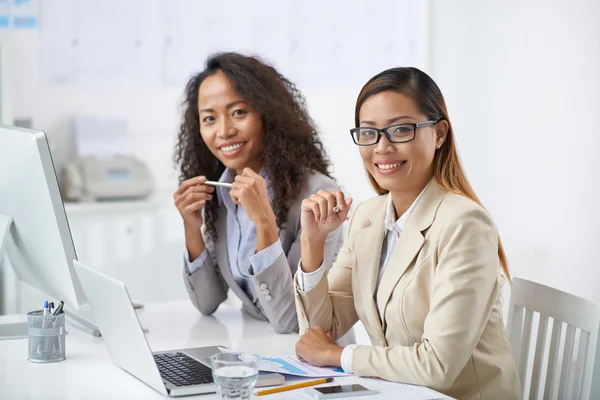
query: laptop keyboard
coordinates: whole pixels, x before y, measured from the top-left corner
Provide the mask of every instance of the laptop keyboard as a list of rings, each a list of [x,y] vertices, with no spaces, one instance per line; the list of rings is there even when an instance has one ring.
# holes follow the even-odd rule
[[[176,386],[186,386],[213,383],[212,371],[210,368],[181,352],[169,353],[153,354],[154,358],[163,379],[171,383]]]

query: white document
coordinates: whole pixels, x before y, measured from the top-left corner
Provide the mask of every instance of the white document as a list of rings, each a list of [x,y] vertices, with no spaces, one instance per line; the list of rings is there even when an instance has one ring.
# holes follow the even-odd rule
[[[264,371],[275,372],[283,374],[292,375],[310,378],[329,377],[336,377],[349,376],[351,375],[346,373],[340,368],[317,367],[301,361],[294,355],[287,355],[289,356],[271,357],[262,357],[259,364],[259,370]]]

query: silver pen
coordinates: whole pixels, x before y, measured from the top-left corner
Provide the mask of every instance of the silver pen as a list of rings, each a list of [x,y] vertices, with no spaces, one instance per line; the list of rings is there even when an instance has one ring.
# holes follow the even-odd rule
[[[232,187],[232,184],[213,181],[206,181],[202,184],[219,187],[230,188]]]

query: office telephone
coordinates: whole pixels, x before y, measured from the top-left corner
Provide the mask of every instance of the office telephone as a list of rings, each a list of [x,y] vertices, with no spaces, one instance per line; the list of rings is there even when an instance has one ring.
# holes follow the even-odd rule
[[[151,194],[154,187],[153,179],[146,164],[130,156],[117,155],[106,159],[90,156],[82,157],[66,165],[63,172],[63,195],[66,200],[79,201],[112,200],[143,198]]]

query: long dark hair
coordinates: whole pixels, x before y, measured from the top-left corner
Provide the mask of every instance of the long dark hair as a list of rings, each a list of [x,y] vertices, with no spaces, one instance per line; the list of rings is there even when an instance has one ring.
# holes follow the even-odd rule
[[[446,120],[449,127],[446,139],[440,148],[436,152],[434,158],[434,175],[439,185],[449,191],[467,197],[478,204],[482,205],[469,182],[460,161],[451,123],[448,114],[445,100],[439,87],[431,77],[419,69],[412,67],[400,67],[386,70],[376,75],[365,84],[358,96],[355,109],[355,126],[359,127],[359,115],[361,107],[368,98],[378,93],[389,91],[399,92],[413,99],[420,111],[426,115],[429,120]],[[498,254],[501,266],[506,276],[510,281],[510,277],[506,257],[501,240],[498,237]],[[367,172],[370,182],[379,195],[388,191],[379,186],[371,174]]]
[[[205,70],[192,76],[185,87],[185,98],[182,104],[183,112],[183,119],[180,126],[173,160],[180,170],[180,181],[204,174],[209,180],[218,180],[225,169],[224,165],[211,153],[201,137],[198,106],[198,93],[201,83],[209,76],[221,70],[233,82],[239,95],[256,109],[262,118],[264,132],[263,147],[263,169],[268,177],[273,199],[273,210],[280,228],[285,223],[292,202],[307,179],[308,171],[313,170],[329,176],[330,162],[320,140],[315,126],[308,114],[305,99],[293,83],[284,77],[274,68],[257,58],[234,53],[218,53],[207,58]],[[206,227],[210,236],[216,238],[217,234],[215,226],[218,214],[218,202],[210,201],[205,205],[204,212]]]

